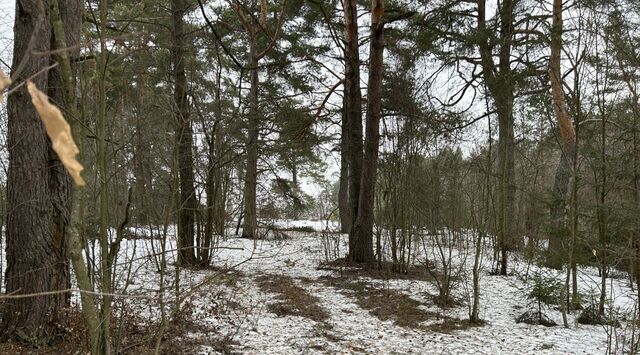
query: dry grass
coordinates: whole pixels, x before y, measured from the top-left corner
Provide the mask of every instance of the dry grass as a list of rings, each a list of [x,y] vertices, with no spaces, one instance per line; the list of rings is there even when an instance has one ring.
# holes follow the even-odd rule
[[[269,310],[279,316],[301,316],[319,322],[325,322],[329,317],[328,312],[320,306],[318,298],[312,295],[304,289],[296,285],[291,277],[278,275],[264,275],[257,278],[259,288],[264,292],[277,294],[278,302],[269,305]]]
[[[433,280],[432,274],[422,267],[411,266],[408,270],[401,272],[394,270],[394,265],[390,262],[365,264],[352,262],[345,259],[338,259],[333,261],[322,264],[318,269],[323,270],[335,271],[344,276],[363,277],[379,280],[389,280],[393,279],[404,280],[413,280],[426,281]]]
[[[445,309],[454,308],[459,307],[464,305],[463,301],[455,298],[454,297],[450,295],[446,297],[445,297],[438,295],[430,295],[430,297],[433,303],[439,307]]]
[[[363,281],[356,281],[349,277],[336,277],[326,276],[315,280],[304,278],[302,282],[311,283],[319,282],[327,286],[335,288],[350,296],[354,297],[358,306],[369,311],[371,315],[383,321],[391,320],[398,326],[407,328],[445,333],[449,333],[484,325],[484,322],[472,323],[468,320],[462,320],[446,316],[433,311],[425,310],[426,304],[418,301],[399,291],[380,287]],[[428,325],[424,322],[442,321]]]
[[[430,325],[426,328],[435,332],[449,334],[457,331],[461,331],[476,327],[480,327],[485,325],[485,321],[481,321],[474,323],[467,319],[462,320],[458,319],[450,318],[446,318],[443,323],[438,323]]]
[[[419,308],[422,304],[406,295],[393,290],[375,289],[370,289],[358,298],[358,303],[361,307],[369,310],[371,314],[382,320],[393,320],[396,325],[403,327],[418,329],[423,322],[439,318],[438,314]]]
[[[360,281],[354,281],[346,277],[322,277],[317,280],[327,286],[345,291],[349,295],[355,297],[357,305],[369,311],[372,315],[381,320],[393,320],[396,325],[403,327],[417,329],[423,329],[422,323],[431,320],[442,319],[437,313],[425,310],[422,306],[427,306],[416,300],[401,292],[395,290],[380,288],[370,284]]]
[[[0,354],[13,355],[31,354],[36,355],[81,354],[90,354],[89,336],[82,315],[79,310],[74,308],[67,311],[67,313],[63,318],[65,323],[61,325],[61,335],[49,344],[39,347],[35,347],[30,344],[12,341],[0,343]],[[155,325],[151,325],[135,315],[131,314],[124,318],[120,318],[116,316],[120,312],[114,311],[114,317],[112,317],[114,348],[120,354],[140,354],[140,348],[147,349],[146,344],[151,342],[152,338],[148,335],[155,334]]]
[[[161,354],[186,354],[195,352],[201,345],[206,345],[224,353],[230,353],[229,348],[233,343],[231,339],[224,338],[212,327],[208,327],[194,320],[193,304],[186,300],[178,317],[169,321],[161,342]],[[154,353],[156,340],[161,328],[160,322],[152,322],[138,315],[132,309],[120,309],[121,305],[115,304],[112,320],[112,345],[115,353],[123,355],[129,355],[150,354]],[[0,355],[48,355],[71,354],[90,354],[89,338],[83,318],[79,310],[72,308],[64,318],[65,322],[61,327],[60,336],[49,344],[35,348],[29,344],[13,341],[0,343]],[[219,304],[212,304],[210,308],[203,311],[209,313],[219,313]],[[195,330],[200,336],[187,337],[187,333],[192,335]]]

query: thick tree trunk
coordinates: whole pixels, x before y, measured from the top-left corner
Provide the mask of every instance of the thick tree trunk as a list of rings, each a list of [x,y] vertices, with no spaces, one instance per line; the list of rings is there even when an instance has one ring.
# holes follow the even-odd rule
[[[499,185],[501,199],[499,199],[500,212],[499,225],[500,223],[501,275],[507,275],[507,264],[508,252],[515,246],[515,232],[514,228],[515,208],[514,204],[515,198],[515,174],[514,153],[515,149],[513,108],[514,100],[514,81],[511,68],[511,51],[514,33],[514,25],[515,19],[514,14],[515,0],[503,0],[500,15],[501,22],[500,31],[501,44],[499,54],[500,81],[494,83],[494,96],[498,107],[499,129],[499,140],[498,144],[499,156],[499,173],[501,177]]]
[[[489,30],[486,26],[486,0],[478,0],[478,16],[479,50],[481,58],[484,79],[489,92],[494,101],[497,112],[499,129],[498,150],[498,213],[497,224],[498,248],[500,252],[500,274],[507,275],[508,253],[514,243],[514,213],[515,179],[514,152],[515,146],[513,121],[514,85],[511,66],[511,49],[513,41],[514,27],[514,1],[506,0],[501,3],[499,9],[500,21],[499,62],[497,66],[494,62],[493,55],[493,44],[489,42],[488,34]]]
[[[507,275],[508,259],[508,252],[513,249],[514,241],[514,230],[513,226],[514,212],[515,184],[514,153],[515,148],[513,122],[512,109],[513,99],[512,97],[501,104],[505,107],[502,112],[498,114],[499,124],[499,139],[498,144],[499,164],[498,168],[499,178],[499,216],[498,220],[499,228],[498,234],[501,262],[500,275]]]
[[[351,227],[349,238],[349,249],[350,257],[353,258],[352,251],[356,249],[356,239],[352,230],[356,218],[358,214],[360,189],[362,170],[363,149],[362,134],[362,102],[360,87],[360,68],[357,14],[357,0],[344,0],[345,41],[345,81],[344,85],[345,105],[345,119],[346,131],[342,131],[346,136],[345,148],[348,156],[348,187]]]
[[[257,191],[257,166],[259,150],[259,128],[258,105],[259,96],[258,87],[259,83],[258,72],[258,60],[255,39],[251,33],[249,41],[251,63],[250,72],[250,103],[248,125],[248,132],[246,150],[246,165],[244,195],[244,219],[242,236],[246,238],[257,238],[257,209],[256,205]]]
[[[573,163],[576,147],[576,136],[571,117],[569,113],[562,87],[561,65],[562,33],[563,29],[562,10],[562,0],[554,0],[553,9],[551,52],[549,67],[549,74],[555,114],[560,133],[561,145],[561,156],[556,170],[554,184],[552,192],[551,219],[551,233],[549,238],[548,265],[560,269],[564,263],[564,256],[566,252],[562,241],[569,235],[566,220],[566,203],[569,189],[569,185],[572,175]]]
[[[50,144],[41,121],[32,104],[27,89],[23,87],[8,97],[8,140],[9,162],[7,188],[7,249],[6,292],[10,294],[27,294],[51,291],[59,287],[66,288],[67,281],[65,245],[61,230],[51,230],[59,223],[65,223],[58,210],[54,211],[52,207],[63,209],[65,204],[57,198],[52,200],[52,185],[57,189],[57,184],[51,181],[50,166]],[[6,300],[1,329],[3,339],[16,338],[35,344],[41,344],[55,335],[57,318],[64,303],[64,295],[49,295]],[[26,64],[19,76],[13,78],[15,82],[20,82],[40,71],[49,64],[50,56],[33,56],[29,51],[47,52],[50,48],[51,32],[48,15],[39,11],[37,1],[21,1],[16,7],[14,34],[13,70],[17,69],[22,60],[26,58]],[[48,86],[48,76],[45,72],[31,79],[40,89]],[[55,197],[65,197],[58,189]],[[29,47],[31,39],[33,47]]]
[[[180,196],[178,212],[178,232],[179,262],[189,265],[195,263],[194,240],[194,233],[195,213],[197,205],[194,184],[193,159],[192,155],[193,137],[187,97],[187,82],[185,70],[185,52],[184,48],[187,44],[187,37],[184,32],[184,16],[186,4],[181,0],[172,0],[173,31],[172,36],[173,43],[172,54],[174,69],[175,89],[174,93],[177,129],[176,133],[180,191]]]
[[[366,127],[366,134],[364,146],[364,155],[357,217],[351,231],[354,248],[350,250],[351,260],[358,262],[374,262],[373,244],[374,204],[380,136],[379,131],[381,117],[382,101],[383,62],[385,41],[384,36],[384,24],[382,20],[384,13],[384,0],[372,0],[371,31],[367,104]]]
[[[638,117],[637,113],[634,117],[633,146],[634,157],[633,164],[633,187],[634,191],[633,198],[635,210],[635,226],[633,242],[634,243],[635,251],[634,260],[635,270],[634,270],[636,281],[637,302],[640,304],[640,137],[638,137]],[[638,311],[640,315],[640,309]]]

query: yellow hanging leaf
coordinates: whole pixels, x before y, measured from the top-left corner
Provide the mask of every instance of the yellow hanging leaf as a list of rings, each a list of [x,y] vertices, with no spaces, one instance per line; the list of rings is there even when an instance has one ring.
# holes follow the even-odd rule
[[[58,155],[61,161],[72,177],[78,186],[85,186],[85,182],[81,176],[81,171],[85,168],[75,159],[79,151],[73,139],[70,126],[64,118],[60,110],[54,105],[50,103],[48,97],[42,92],[30,81],[27,81],[27,88],[32,98],[32,102],[40,116],[45,126],[46,131],[52,143],[53,148]]]
[[[3,100],[3,96],[2,93],[6,87],[7,87],[11,84],[11,80],[1,69],[0,72],[0,102],[1,104]]]

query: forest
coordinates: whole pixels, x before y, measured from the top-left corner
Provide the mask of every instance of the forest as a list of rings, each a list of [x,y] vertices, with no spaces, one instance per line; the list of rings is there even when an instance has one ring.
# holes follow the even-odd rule
[[[640,354],[640,1],[631,0],[0,0],[0,354]]]

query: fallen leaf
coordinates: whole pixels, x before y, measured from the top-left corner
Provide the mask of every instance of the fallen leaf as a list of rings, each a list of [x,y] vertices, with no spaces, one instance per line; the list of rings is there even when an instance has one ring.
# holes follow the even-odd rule
[[[11,84],[11,80],[1,69],[0,71],[0,104],[3,100],[3,96],[2,93],[6,87],[7,87]]]
[[[79,151],[73,139],[70,126],[64,118],[60,110],[54,105],[49,102],[48,96],[41,92],[31,81],[27,81],[27,88],[32,98],[32,102],[40,116],[45,126],[46,132],[51,140],[54,151],[58,154],[59,158],[78,186],[85,186],[85,182],[81,176],[81,171],[85,168],[75,159]]]

